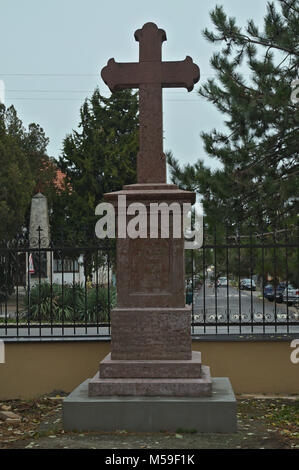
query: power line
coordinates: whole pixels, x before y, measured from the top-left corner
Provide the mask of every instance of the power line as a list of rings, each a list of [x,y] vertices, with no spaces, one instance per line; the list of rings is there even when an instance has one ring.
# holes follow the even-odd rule
[[[68,89],[66,90],[56,89],[58,90],[52,89],[43,89],[39,90],[35,89],[34,90],[30,89],[6,89],[6,92],[24,92],[28,93],[45,92],[53,93],[57,92],[72,93],[87,93],[95,91],[93,90],[72,90]]]
[[[48,77],[49,76],[53,77],[57,76],[66,77],[100,77],[100,72],[96,74],[89,74],[69,73],[0,73],[1,76],[44,76]],[[204,76],[215,76],[218,74],[202,73],[199,75]]]
[[[20,97],[12,97],[11,96],[10,101],[17,101],[21,100],[32,101],[82,101],[82,98],[54,98],[56,97],[46,98],[40,97],[40,98]],[[189,103],[193,101],[201,104],[200,100],[192,99],[165,99],[162,101],[167,102],[185,102]],[[123,100],[119,99],[118,101],[119,101],[127,102],[131,100]]]
[[[7,92],[24,92],[28,93],[45,92],[53,93],[57,92],[72,93],[93,93],[95,89],[91,90],[78,90],[62,89],[64,90],[58,89],[39,89],[41,90],[35,89],[6,89]],[[163,91],[172,94],[186,94],[186,91],[177,91],[173,90],[163,89]],[[193,95],[194,93],[191,92]]]
[[[96,74],[83,74],[63,73],[11,73],[13,74],[7,73],[0,73],[1,76],[53,76],[70,77],[75,76],[82,77],[86,76],[87,77],[91,76],[92,77],[99,77],[100,75],[100,73]]]

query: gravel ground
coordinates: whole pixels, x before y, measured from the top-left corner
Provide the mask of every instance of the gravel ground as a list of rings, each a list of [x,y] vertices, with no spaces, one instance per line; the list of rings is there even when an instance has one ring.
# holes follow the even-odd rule
[[[18,417],[14,419],[0,419],[0,449],[115,449],[276,449],[299,448],[299,399],[293,399],[238,398],[238,434],[205,434],[186,432],[178,429],[176,433],[133,433],[122,430],[113,433],[101,432],[76,433],[64,432],[62,426],[62,393],[49,397],[42,397],[36,400],[24,401],[19,400],[0,402],[0,410],[14,412]]]

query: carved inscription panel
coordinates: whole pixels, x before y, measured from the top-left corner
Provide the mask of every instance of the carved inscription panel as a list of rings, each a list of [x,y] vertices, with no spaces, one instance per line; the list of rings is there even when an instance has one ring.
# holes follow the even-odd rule
[[[170,293],[172,289],[172,257],[170,251],[172,242],[171,239],[136,239],[130,241],[129,255],[131,276],[130,281],[130,292],[136,294],[163,294]]]

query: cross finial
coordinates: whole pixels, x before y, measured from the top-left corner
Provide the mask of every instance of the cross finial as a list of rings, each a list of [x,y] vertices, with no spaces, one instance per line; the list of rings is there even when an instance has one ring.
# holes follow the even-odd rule
[[[118,63],[113,59],[109,60],[107,66],[103,68],[101,74],[104,81],[109,87],[112,92],[127,88],[139,88],[140,147],[137,162],[138,183],[166,183],[166,160],[163,150],[162,105],[162,87],[185,87],[188,91],[192,90],[194,85],[199,79],[199,68],[188,55],[184,61],[162,62],[162,44],[166,39],[166,34],[164,30],[160,29],[153,23],[147,23],[135,32],[135,38],[139,43],[139,63]]]
[[[162,43],[167,40],[166,34],[164,30],[158,28],[156,24],[149,22],[144,25],[142,29],[137,29],[134,35],[135,39],[139,42],[139,62],[148,61],[154,61],[152,60],[161,61],[162,59]]]

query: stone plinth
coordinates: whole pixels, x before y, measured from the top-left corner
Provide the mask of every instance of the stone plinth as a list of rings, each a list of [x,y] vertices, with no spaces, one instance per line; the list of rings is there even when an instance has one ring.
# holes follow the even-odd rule
[[[111,311],[111,357],[113,360],[136,359],[136,360],[143,359],[151,360],[156,359],[166,359],[187,360],[191,360],[191,311],[189,307],[183,308],[137,308],[116,308]]]
[[[150,238],[150,219],[149,212],[151,203],[162,204],[162,210],[165,214],[165,207],[174,202],[182,210],[183,203],[194,202],[195,197],[194,193],[178,189],[176,185],[160,184],[138,184],[126,186],[122,191],[106,194],[105,199],[115,205],[116,210],[117,230],[120,218],[127,213],[127,208],[131,202],[142,203],[148,218],[147,238],[140,238],[132,239],[128,237],[117,239],[117,307],[111,311],[111,359],[116,360],[160,360],[164,359],[183,360],[191,360],[191,309],[185,306],[184,271],[184,238],[173,238],[173,219],[171,210],[169,221],[169,238],[161,238],[161,226],[157,227],[157,238]],[[126,196],[126,203],[124,207],[118,207],[118,196]],[[181,216],[181,226],[183,221]]]
[[[101,378],[98,373],[89,383],[89,396],[109,396],[113,395],[130,396],[174,396],[189,397],[210,396],[212,391],[211,387],[212,383],[210,374],[210,370],[208,366],[201,366],[201,373],[199,378],[124,378]]]
[[[147,237],[134,239],[127,237],[117,239],[117,308],[124,308],[185,308],[185,298],[184,275],[185,271],[184,260],[184,237],[174,238],[173,233],[173,213],[169,208],[173,203],[178,205],[181,211],[184,203],[195,203],[195,193],[178,189],[177,185],[159,184],[147,184],[126,185],[122,191],[105,194],[106,201],[112,203],[116,210],[116,224],[118,229],[120,220],[126,214],[128,206],[132,203],[142,203],[148,218],[148,224]],[[161,233],[161,224],[158,218],[157,238],[150,238],[150,226],[154,225],[149,216],[150,207],[152,203],[160,205],[163,215],[167,217],[169,212],[169,236],[162,238]],[[126,196],[126,206],[122,207],[117,206],[119,196]],[[126,218],[128,222],[133,217],[127,215]],[[181,215],[181,229],[184,220]]]
[[[111,378],[181,378],[198,378],[201,374],[201,352],[192,352],[192,360],[111,360],[111,354],[108,354],[100,364],[100,376],[102,379]]]

